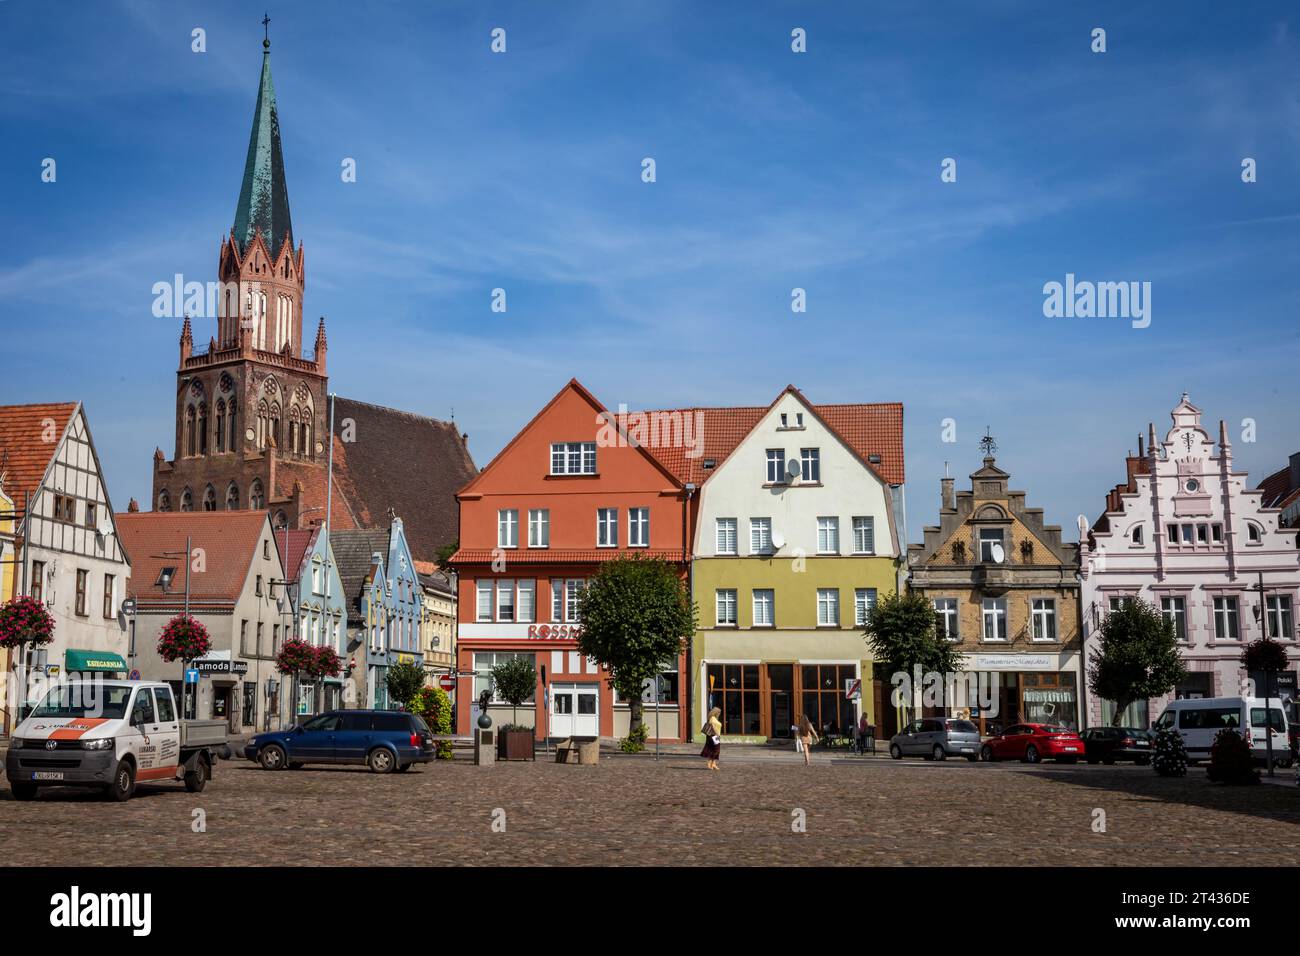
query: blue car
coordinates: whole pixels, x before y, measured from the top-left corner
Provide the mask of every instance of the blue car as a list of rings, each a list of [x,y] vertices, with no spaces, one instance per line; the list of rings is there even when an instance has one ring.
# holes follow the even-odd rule
[[[266,770],[298,769],[306,764],[359,764],[368,766],[374,773],[405,772],[415,763],[425,763],[435,758],[436,746],[430,730],[420,716],[403,712],[367,710],[340,710],[319,715],[294,728],[255,735],[246,746],[243,754]]]

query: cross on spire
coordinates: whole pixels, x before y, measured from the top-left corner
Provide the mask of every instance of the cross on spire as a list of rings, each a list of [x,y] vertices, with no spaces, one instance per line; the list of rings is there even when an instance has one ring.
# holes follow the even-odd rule
[[[986,435],[980,439],[979,444],[981,448],[987,456],[992,456],[996,454],[997,448],[997,444],[990,432],[989,426],[986,426]]]
[[[270,19],[268,14],[264,12],[264,19],[261,21],[264,27],[264,48],[269,49],[269,25]]]

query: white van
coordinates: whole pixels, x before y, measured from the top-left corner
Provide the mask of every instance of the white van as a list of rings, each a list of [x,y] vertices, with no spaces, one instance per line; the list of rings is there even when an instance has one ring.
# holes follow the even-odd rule
[[[1157,729],[1174,727],[1179,731],[1190,759],[1208,759],[1215,736],[1223,729],[1232,729],[1241,734],[1249,734],[1255,759],[1266,760],[1268,743],[1266,737],[1265,702],[1263,698],[1249,697],[1221,697],[1180,699],[1171,702],[1154,725]],[[1282,698],[1274,697],[1269,700],[1272,732],[1272,748],[1275,764],[1289,767],[1292,760],[1287,719]]]
[[[6,776],[16,800],[31,800],[41,786],[85,786],[103,789],[118,801],[130,799],[138,781],[183,779],[187,790],[201,792],[210,776],[214,759],[227,742],[225,721],[180,721],[170,686],[165,683],[115,680],[89,680],[57,683],[14,730],[5,760]]]

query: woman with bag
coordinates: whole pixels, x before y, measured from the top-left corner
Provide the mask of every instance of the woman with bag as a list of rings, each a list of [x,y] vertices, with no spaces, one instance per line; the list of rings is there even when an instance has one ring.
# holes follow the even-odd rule
[[[798,738],[802,748],[805,766],[810,765],[810,751],[813,744],[818,740],[818,736],[815,731],[811,722],[807,716],[804,715],[800,717]]]
[[[708,718],[702,729],[705,741],[701,754],[707,761],[707,768],[711,770],[719,770],[718,761],[720,754],[721,735],[720,708],[715,707],[710,710]]]

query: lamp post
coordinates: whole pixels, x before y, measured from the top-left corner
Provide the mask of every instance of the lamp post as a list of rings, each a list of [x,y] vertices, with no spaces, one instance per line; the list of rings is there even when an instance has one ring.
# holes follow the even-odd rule
[[[1267,776],[1274,777],[1274,768],[1272,740],[1271,701],[1272,670],[1264,669],[1265,697],[1264,715],[1266,746]],[[1264,638],[1268,637],[1267,617],[1264,605],[1266,600],[1266,594],[1263,579],[1262,570],[1258,574],[1258,584],[1251,590],[1257,590],[1260,599],[1253,609],[1256,620],[1261,626],[1261,633]]]
[[[187,535],[185,552],[163,551],[156,557],[174,557],[183,556],[185,564],[185,582],[183,615],[188,623],[190,616],[190,575],[193,551],[191,535]],[[182,657],[182,699],[185,703],[185,715],[187,719],[195,719],[197,715],[197,698],[198,686],[196,685],[192,695],[186,692],[187,685],[185,679],[188,661]],[[167,594],[172,579],[165,572],[161,580],[162,590]]]

